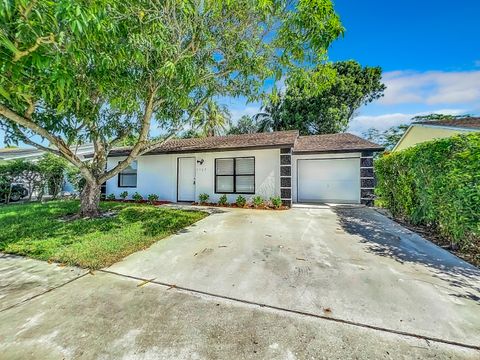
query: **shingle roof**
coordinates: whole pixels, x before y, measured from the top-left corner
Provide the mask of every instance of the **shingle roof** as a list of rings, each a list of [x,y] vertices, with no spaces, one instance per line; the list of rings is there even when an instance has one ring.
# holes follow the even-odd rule
[[[310,136],[299,136],[294,147],[294,153],[307,153],[330,152],[347,152],[367,150],[370,151],[381,151],[385,148],[379,145],[349,133],[339,133],[337,134],[314,135]]]
[[[45,152],[36,148],[19,148],[14,147],[10,148],[0,148],[0,159],[7,161],[17,159],[33,159],[42,156]],[[84,155],[93,154],[93,145],[89,144],[85,144],[77,146],[72,146],[71,149],[78,155]]]
[[[337,152],[347,152],[367,150],[372,151],[381,151],[384,147],[348,133],[308,136],[299,136],[298,131],[278,131],[280,132],[258,133],[200,138],[180,139],[172,139],[167,141],[160,147],[146,154],[157,154],[187,152],[194,152],[213,151],[268,148],[279,148],[286,147],[293,148],[294,153]],[[129,154],[130,147],[114,148],[108,156],[120,156]]]
[[[248,148],[293,147],[295,141],[298,136],[298,131],[284,131],[265,133],[258,133],[235,135],[219,136],[200,138],[178,139],[171,139],[158,148],[148,153],[149,154],[174,153],[179,152],[193,152],[204,151],[229,150]],[[129,152],[129,147],[115,148],[110,152],[110,156],[124,155]]]
[[[434,126],[442,126],[462,128],[471,129],[480,129],[480,117],[472,117],[470,118],[448,119],[440,120],[424,121],[414,122],[413,124],[429,125]]]
[[[0,158],[3,157],[12,157],[24,155],[34,155],[38,153],[42,153],[43,152],[39,150],[34,148],[1,148],[0,151]]]

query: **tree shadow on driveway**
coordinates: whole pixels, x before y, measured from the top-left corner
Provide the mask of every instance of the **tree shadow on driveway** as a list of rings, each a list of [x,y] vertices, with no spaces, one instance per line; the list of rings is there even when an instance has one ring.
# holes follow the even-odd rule
[[[459,292],[450,293],[451,296],[472,300],[480,306],[480,270],[455,256],[447,251],[424,239],[417,234],[403,227],[372,209],[355,207],[337,207],[332,209],[338,216],[340,225],[346,233],[360,237],[362,243],[366,245],[368,251],[376,255],[390,258],[401,263],[408,263],[419,264],[429,268],[435,274],[432,276],[447,282],[450,286],[459,290]]]

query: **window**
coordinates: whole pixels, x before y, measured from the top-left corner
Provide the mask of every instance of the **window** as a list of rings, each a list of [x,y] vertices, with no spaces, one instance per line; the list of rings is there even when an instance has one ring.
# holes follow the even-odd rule
[[[137,185],[137,161],[133,161],[129,166],[118,174],[118,187],[128,187],[135,188]]]
[[[225,158],[215,159],[215,193],[227,193],[250,194],[255,194],[255,161],[254,157],[245,157],[243,158]]]

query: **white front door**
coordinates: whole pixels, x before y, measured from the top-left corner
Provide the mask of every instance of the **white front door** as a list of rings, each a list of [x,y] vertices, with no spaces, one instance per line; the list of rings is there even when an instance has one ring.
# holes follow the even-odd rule
[[[196,163],[196,158],[192,157],[182,157],[177,159],[177,201],[194,202],[195,200],[195,185]]]
[[[336,159],[299,159],[297,165],[298,186],[297,191],[298,202],[325,202],[348,203],[360,203],[360,158],[346,158],[340,159]]]

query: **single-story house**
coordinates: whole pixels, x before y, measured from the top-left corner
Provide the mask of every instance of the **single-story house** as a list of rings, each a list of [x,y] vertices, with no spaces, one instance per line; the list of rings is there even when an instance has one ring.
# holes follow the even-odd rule
[[[259,195],[266,199],[278,195],[284,204],[320,202],[371,204],[375,182],[373,170],[373,153],[384,150],[381,146],[348,133],[310,136],[299,136],[298,131],[278,131],[280,132],[246,134],[186,139],[172,139],[166,142],[159,148],[141,156],[117,176],[107,180],[106,193],[118,196],[126,190],[130,196],[136,192],[145,197],[151,194],[156,194],[163,200],[175,202],[196,202],[200,194],[205,193],[210,196],[210,201],[216,202],[222,194],[226,194],[229,202],[234,202],[239,194],[248,199],[255,195]],[[128,154],[130,148],[117,148],[110,151],[107,167],[112,168]]]
[[[392,150],[392,152],[402,150],[416,145],[416,144],[436,139],[449,137],[460,134],[465,134],[473,132],[480,132],[480,117],[472,117],[470,118],[450,119],[414,122],[409,127],[401,138]]]

